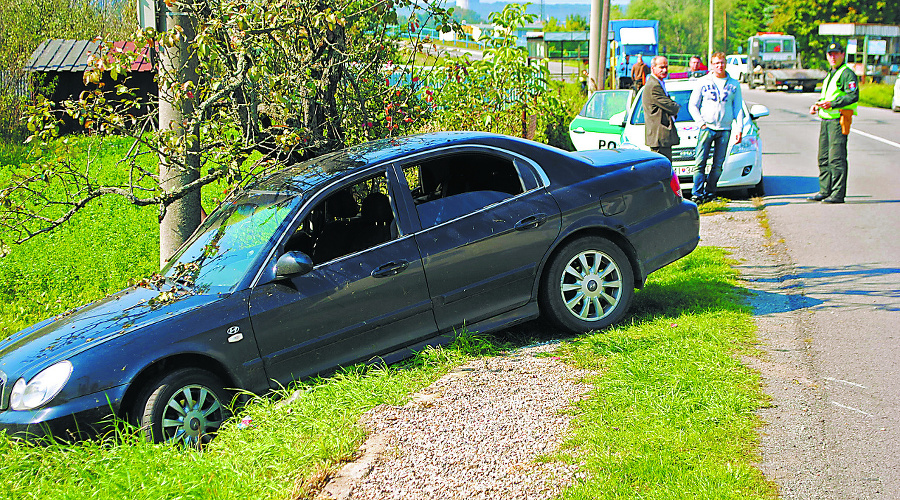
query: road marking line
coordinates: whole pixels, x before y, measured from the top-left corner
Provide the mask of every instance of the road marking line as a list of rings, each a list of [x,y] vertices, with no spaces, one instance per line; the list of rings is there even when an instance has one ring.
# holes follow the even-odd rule
[[[873,416],[873,415],[862,410],[848,406],[832,401],[831,403],[834,405],[844,409],[850,410],[868,416]]]
[[[867,389],[867,387],[856,383],[844,380],[834,378],[830,377],[824,377],[824,379],[828,381],[837,382],[866,389]]]
[[[870,134],[851,128],[850,131],[863,136],[883,143],[900,149],[900,143],[893,142],[874,135]]]

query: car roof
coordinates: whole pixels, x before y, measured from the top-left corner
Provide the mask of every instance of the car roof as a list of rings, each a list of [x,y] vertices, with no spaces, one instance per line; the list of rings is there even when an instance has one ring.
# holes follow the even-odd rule
[[[673,91],[692,90],[700,86],[700,78],[684,78],[680,79],[666,80],[665,85],[666,91]]]
[[[383,163],[405,157],[411,154],[420,153],[451,146],[496,146],[508,150],[525,152],[540,149],[556,149],[510,136],[484,132],[454,131],[429,133],[401,137],[380,139],[325,154],[294,165],[288,166],[248,186],[250,190],[269,191],[293,191],[298,193],[307,192],[318,186],[343,176],[350,175],[371,165]]]

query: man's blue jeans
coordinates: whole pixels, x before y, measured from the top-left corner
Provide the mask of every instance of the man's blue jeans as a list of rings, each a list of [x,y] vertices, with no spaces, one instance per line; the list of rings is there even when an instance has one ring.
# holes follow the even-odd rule
[[[699,132],[697,145],[695,151],[695,165],[693,179],[692,197],[697,198],[713,197],[716,193],[718,180],[721,175],[723,165],[726,155],[726,151],[731,133],[731,129],[721,130],[714,130],[704,127]],[[707,173],[707,162],[712,148],[712,164]]]

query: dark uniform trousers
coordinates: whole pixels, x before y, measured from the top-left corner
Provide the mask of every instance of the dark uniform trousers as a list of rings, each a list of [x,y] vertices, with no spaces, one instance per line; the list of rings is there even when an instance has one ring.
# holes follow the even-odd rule
[[[842,133],[839,119],[821,119],[818,152],[819,182],[820,186],[819,194],[838,200],[844,200],[847,186],[847,136]]]

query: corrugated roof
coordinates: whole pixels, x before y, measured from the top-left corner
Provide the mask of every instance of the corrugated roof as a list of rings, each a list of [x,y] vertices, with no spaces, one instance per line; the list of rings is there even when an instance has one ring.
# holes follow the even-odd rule
[[[892,37],[900,37],[900,26],[894,25],[867,24],[855,23],[824,23],[819,25],[818,31],[819,35],[852,36],[865,36]]]
[[[87,70],[90,58],[100,47],[100,42],[96,41],[74,40],[63,40],[51,39],[41,43],[33,53],[28,63],[25,67],[25,71],[40,72],[83,72]],[[136,72],[152,71],[149,55],[149,49],[145,47],[142,51],[142,55],[131,66],[131,71]],[[136,45],[132,42],[118,41],[113,43],[114,47],[124,50],[134,50]]]

